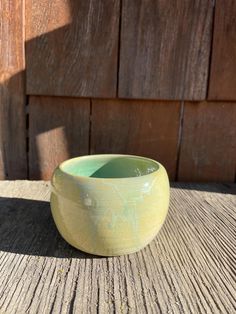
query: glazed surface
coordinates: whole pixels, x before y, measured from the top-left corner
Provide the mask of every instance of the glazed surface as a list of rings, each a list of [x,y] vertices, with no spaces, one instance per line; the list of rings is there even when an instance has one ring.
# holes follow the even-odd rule
[[[63,171],[63,167],[58,167],[55,172],[52,181],[53,190],[51,197],[51,206],[53,217],[59,231],[65,240],[75,247],[87,252],[99,255],[121,255],[137,251],[146,245],[154,238],[161,227],[167,214],[169,202],[169,182],[165,169],[159,163],[154,172],[141,176],[122,178],[97,178],[78,176],[72,176]],[[146,166],[146,174],[150,167]]]

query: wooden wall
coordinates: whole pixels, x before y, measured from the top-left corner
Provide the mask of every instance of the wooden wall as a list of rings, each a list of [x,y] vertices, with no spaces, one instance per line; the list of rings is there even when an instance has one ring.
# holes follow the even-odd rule
[[[167,169],[171,180],[188,181],[214,181],[235,182],[236,175],[236,2],[219,0],[177,0],[173,1],[155,0],[66,0],[48,1],[0,0],[0,44],[0,179],[49,179],[56,165],[67,158],[92,153],[122,153],[142,155],[159,160]]]

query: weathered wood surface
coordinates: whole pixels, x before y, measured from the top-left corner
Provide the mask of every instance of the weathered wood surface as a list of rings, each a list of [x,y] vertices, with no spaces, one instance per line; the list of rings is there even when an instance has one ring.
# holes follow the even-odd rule
[[[27,93],[35,95],[50,95],[92,97],[116,97],[117,80],[118,48],[120,5],[120,0],[108,0],[104,1],[100,0],[68,0],[46,1],[28,0],[26,7],[26,34],[27,38],[26,49],[27,71]]]
[[[49,205],[50,183],[22,181],[10,182],[0,182],[0,312],[5,314],[24,313],[142,313],[235,313],[236,305],[235,263],[236,189],[236,185],[184,184],[175,184],[171,190],[171,202],[168,217],[160,233],[151,244],[140,252],[127,256],[111,258],[100,258],[85,254],[70,247],[59,235],[55,227],[50,212]]]
[[[122,2],[120,68],[119,75],[119,96],[122,98],[138,98],[157,99],[180,100],[186,99],[191,100],[204,100],[206,95],[212,30],[213,0],[195,1],[194,0],[186,1],[178,0],[173,3],[172,1],[154,0],[147,1],[135,0],[125,0]]]
[[[227,1],[223,0],[217,0],[216,3],[215,16],[213,41],[212,58],[211,71],[209,89],[209,93],[208,98],[214,100],[236,100],[236,29],[236,0],[230,0]]]
[[[26,133],[25,110],[25,103],[24,70],[25,66],[24,53],[24,23],[23,19],[24,13],[24,2],[21,0],[8,1],[0,0],[0,179],[23,179],[27,177],[26,150]]]
[[[180,102],[167,102],[127,100],[92,100],[91,137],[91,153],[120,153],[140,155],[155,159],[162,163],[166,168],[171,179],[175,180],[176,169],[180,119]]]
[[[29,179],[43,179],[47,180],[51,178],[52,172],[57,165],[66,159],[82,155],[87,155],[89,152],[89,135],[90,103],[89,99],[54,97],[31,96],[29,100]]]
[[[180,147],[179,169],[178,178],[180,181],[221,182],[234,182],[235,178],[236,162],[236,103],[218,102],[207,102],[195,103],[185,102],[184,107],[182,137]]]

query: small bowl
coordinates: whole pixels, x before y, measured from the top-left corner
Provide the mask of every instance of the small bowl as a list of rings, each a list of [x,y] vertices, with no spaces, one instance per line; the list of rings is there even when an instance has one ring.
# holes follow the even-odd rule
[[[51,208],[55,223],[62,237],[71,245],[85,252],[97,255],[108,256],[124,255],[138,251],[150,243],[157,234],[165,220],[168,211],[169,201],[169,181],[165,168],[159,163],[151,159],[130,155],[93,155],[74,158],[61,163],[55,170],[52,179]]]

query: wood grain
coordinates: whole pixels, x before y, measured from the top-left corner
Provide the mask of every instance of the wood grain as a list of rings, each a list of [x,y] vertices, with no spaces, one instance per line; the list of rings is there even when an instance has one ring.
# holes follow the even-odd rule
[[[177,0],[173,6],[172,1],[154,0],[145,1],[137,0],[124,0],[122,3],[122,16],[120,61],[119,82],[119,96],[122,98],[137,98],[179,100],[187,99],[190,100],[200,100],[205,99],[206,94],[211,40],[213,1],[209,0],[187,1]]]
[[[28,0],[26,8],[26,29],[27,39],[26,48],[27,70],[27,93],[37,95],[81,96],[86,97],[116,97],[117,74],[118,42],[120,0],[111,0],[107,1],[97,0],[68,0],[46,1]]]
[[[225,181],[234,182],[235,178],[236,162],[236,103],[202,102],[204,103],[185,103],[183,128],[179,166],[179,180],[186,181]]]
[[[151,244],[138,253],[119,257],[101,258],[85,254],[72,248],[59,236],[52,219],[49,206],[50,188],[48,183],[40,182],[20,181],[16,182],[0,182],[0,237],[0,311],[7,314],[24,313],[119,313],[182,313],[234,313],[236,306],[235,295],[236,291],[235,282],[235,227],[236,185],[229,186],[219,185],[175,184],[171,190],[171,200],[169,213],[163,228]]]
[[[92,117],[91,140],[91,153],[122,153],[140,155],[155,159],[162,163],[166,168],[171,179],[175,178],[177,155],[178,138],[180,115],[180,102],[168,102],[124,100],[92,100]]]
[[[87,99],[82,99],[55,97],[48,97],[32,96],[30,97],[29,110],[29,173],[30,179],[50,179],[50,178],[55,167],[62,161],[72,157],[88,154],[89,146],[89,129],[90,101]]]
[[[25,111],[25,106],[24,69],[25,65],[24,58],[24,36],[23,13],[23,1],[19,0],[12,0],[8,1],[0,0],[0,87],[0,179],[18,179],[27,177],[26,150],[26,134]]]
[[[208,98],[214,100],[236,100],[236,53],[236,2],[233,0],[226,1],[222,0],[217,0],[216,3],[215,16],[214,29],[213,46],[212,57],[211,72]]]

